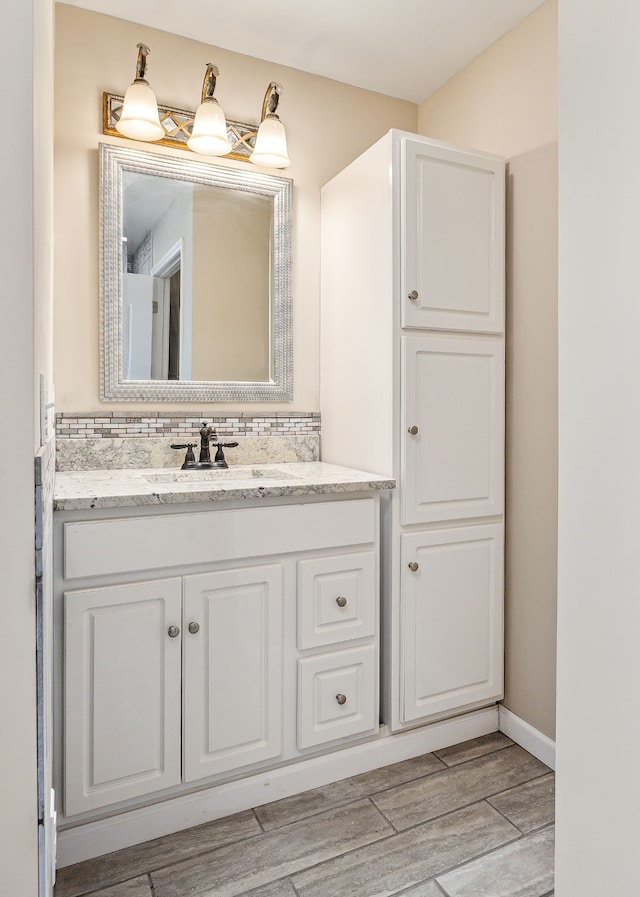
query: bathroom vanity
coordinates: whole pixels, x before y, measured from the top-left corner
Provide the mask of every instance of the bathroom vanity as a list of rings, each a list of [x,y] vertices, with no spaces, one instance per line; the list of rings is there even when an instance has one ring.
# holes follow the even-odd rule
[[[84,822],[161,798],[169,799],[194,790],[376,737],[379,725],[379,496],[395,485],[387,478],[316,462],[240,466],[223,471],[135,470],[58,473],[55,502],[57,671],[57,791],[63,796],[65,821]]]

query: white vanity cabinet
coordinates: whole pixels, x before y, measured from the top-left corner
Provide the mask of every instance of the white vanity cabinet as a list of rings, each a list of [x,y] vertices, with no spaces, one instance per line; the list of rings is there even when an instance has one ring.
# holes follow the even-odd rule
[[[396,478],[400,487],[385,499],[383,511],[383,720],[396,732],[490,704],[502,697],[503,587],[502,558],[504,485],[504,160],[399,131],[391,131],[322,188],[321,301],[321,398],[323,459],[327,462],[360,466]]]
[[[282,565],[271,564],[161,580],[66,592],[64,597],[65,681],[65,808],[67,815],[93,809],[279,756],[282,751],[283,582]]]
[[[184,505],[154,510],[136,508],[57,514],[58,649],[64,673],[58,684],[59,791],[64,794],[64,815],[85,821],[109,808],[129,809],[154,796],[175,797],[195,786],[218,782],[376,734],[379,716],[379,497],[364,494],[354,497],[288,499]]]

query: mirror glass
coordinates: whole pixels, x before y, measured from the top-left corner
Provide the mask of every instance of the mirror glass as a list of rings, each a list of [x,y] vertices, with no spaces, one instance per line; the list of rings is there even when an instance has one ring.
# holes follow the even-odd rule
[[[110,399],[188,401],[242,401],[291,400],[290,275],[291,180],[264,174],[105,145],[101,146],[102,345],[102,398]]]

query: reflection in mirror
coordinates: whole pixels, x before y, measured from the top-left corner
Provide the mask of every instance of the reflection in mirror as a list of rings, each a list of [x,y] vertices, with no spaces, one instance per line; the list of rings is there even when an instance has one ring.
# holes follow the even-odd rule
[[[125,171],[123,175],[123,240],[126,245],[127,267],[123,287],[123,349],[124,379],[268,381],[272,376],[270,328],[271,314],[271,275],[270,270],[273,197]]]
[[[291,399],[290,274],[291,182],[283,178],[109,146],[101,146],[102,343],[102,397],[108,399],[196,401],[248,401]]]

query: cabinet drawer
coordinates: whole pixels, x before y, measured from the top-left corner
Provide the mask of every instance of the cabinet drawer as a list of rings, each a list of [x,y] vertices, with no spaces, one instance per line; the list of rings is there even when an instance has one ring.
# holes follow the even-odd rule
[[[368,498],[259,508],[217,509],[209,511],[68,523],[64,525],[64,574],[66,579],[123,573],[272,555],[371,543],[375,540],[375,499]]]
[[[374,732],[378,729],[377,702],[377,667],[375,645],[371,645],[300,660],[298,662],[298,748],[303,749],[313,747],[342,738]]]
[[[323,646],[374,635],[376,628],[377,598],[376,552],[359,552],[343,555],[298,561],[298,645],[300,650]]]

